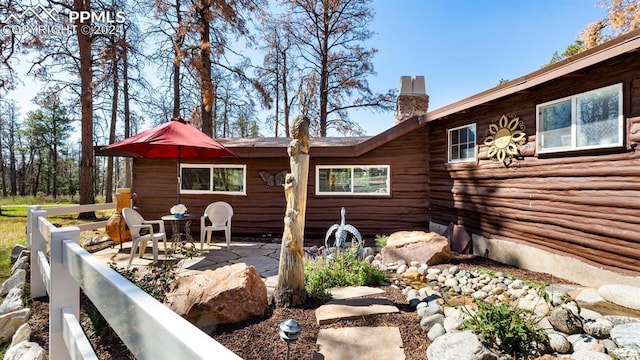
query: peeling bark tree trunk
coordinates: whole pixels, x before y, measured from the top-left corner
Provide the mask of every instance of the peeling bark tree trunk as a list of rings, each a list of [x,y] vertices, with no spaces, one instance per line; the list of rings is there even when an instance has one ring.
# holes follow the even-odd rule
[[[303,266],[304,256],[303,250],[309,161],[309,118],[300,116],[294,122],[292,132],[293,139],[287,148],[290,158],[291,173],[286,176],[284,187],[287,207],[284,219],[284,225],[278,275],[278,282],[274,296],[276,307],[293,307],[305,304],[307,296],[304,284],[304,270]]]
[[[93,38],[88,34],[78,31],[77,34],[79,53],[81,89],[80,97],[81,109],[81,160],[80,165],[79,188],[80,204],[95,204],[95,197],[94,188],[95,180],[94,176],[93,123],[93,62],[91,49]],[[74,0],[73,11],[91,11],[91,0]],[[96,219],[95,211],[79,213],[78,219]],[[90,22],[83,22],[79,19],[75,21],[78,29],[84,26],[91,26]]]

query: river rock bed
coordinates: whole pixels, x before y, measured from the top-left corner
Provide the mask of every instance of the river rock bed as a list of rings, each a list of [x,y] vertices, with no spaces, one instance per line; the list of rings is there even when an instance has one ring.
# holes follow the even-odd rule
[[[406,301],[416,312],[416,320],[432,342],[427,351],[426,357],[431,360],[464,359],[512,359],[509,355],[495,353],[483,345],[478,336],[464,328],[464,321],[477,312],[477,307],[473,300],[480,299],[491,304],[506,303],[531,312],[539,327],[545,330],[549,336],[549,346],[545,351],[547,359],[601,359],[640,360],[640,317],[615,315],[601,313],[582,307],[576,299],[584,288],[574,284],[544,284],[525,281],[497,272],[478,270],[465,270],[455,265],[429,266],[423,263],[400,261],[393,263],[382,263],[379,256],[367,259],[374,265],[390,274],[394,283],[406,297]],[[630,292],[636,291],[640,299],[640,288],[626,287]],[[632,314],[640,309],[629,309]]]

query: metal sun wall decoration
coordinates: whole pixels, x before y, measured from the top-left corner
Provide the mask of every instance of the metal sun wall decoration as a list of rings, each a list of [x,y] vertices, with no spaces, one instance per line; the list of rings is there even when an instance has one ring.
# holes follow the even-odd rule
[[[489,147],[487,156],[492,160],[497,161],[506,167],[512,162],[514,156],[520,155],[521,149],[526,142],[525,126],[522,120],[514,114],[507,114],[501,116],[498,120],[491,123],[485,132],[484,144]]]

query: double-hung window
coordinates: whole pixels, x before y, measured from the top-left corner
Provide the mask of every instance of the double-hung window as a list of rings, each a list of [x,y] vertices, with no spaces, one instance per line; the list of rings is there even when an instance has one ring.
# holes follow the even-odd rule
[[[181,164],[181,193],[190,194],[209,194],[246,195],[246,165],[222,164]]]
[[[614,147],[622,145],[623,132],[622,83],[609,86],[541,104],[536,107],[537,119],[537,144],[539,153],[545,153],[586,149]]]
[[[390,165],[318,165],[316,168],[316,194],[321,195],[379,195],[381,196],[390,194]]]
[[[475,123],[447,130],[448,144],[448,162],[450,163],[474,161],[476,157],[476,126]]]

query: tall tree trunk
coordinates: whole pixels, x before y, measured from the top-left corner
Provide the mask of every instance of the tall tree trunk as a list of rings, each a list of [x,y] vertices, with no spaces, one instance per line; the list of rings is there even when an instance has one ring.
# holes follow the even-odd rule
[[[2,184],[2,196],[5,197],[7,196],[6,169],[5,164],[5,160],[3,156],[4,152],[0,143],[0,181]],[[2,118],[0,112],[0,135],[5,133],[4,127],[5,123]],[[7,119],[6,124],[10,121],[9,117],[7,115]],[[1,209],[0,214],[1,216]]]
[[[124,107],[124,137],[126,138],[130,137],[131,133],[130,126],[130,104],[129,93],[128,70],[128,48],[125,46],[123,50],[123,85]],[[125,188],[132,188],[132,160],[130,157],[126,157],[124,161],[125,165]],[[126,28],[124,38],[126,39]]]
[[[182,48],[185,36],[185,32],[181,31],[182,27],[181,4],[180,0],[176,0],[175,4],[176,14],[176,20],[178,27],[174,44],[173,75],[173,107],[172,118],[180,118],[180,109],[181,105],[180,96],[180,74],[182,58]]]
[[[16,162],[15,141],[16,129],[15,122],[12,121],[10,124],[9,135],[9,170],[10,192],[11,196],[17,196],[17,183],[18,185],[17,176]]]
[[[118,51],[117,51],[115,39],[112,37],[111,41],[112,51],[112,66],[113,72],[112,77],[113,95],[112,100],[111,117],[109,135],[109,144],[113,144],[115,142],[116,134],[116,128],[118,105],[119,86],[118,61]],[[112,190],[113,190],[114,158],[111,156],[107,158],[107,163],[105,191],[105,202],[109,203],[113,201]]]
[[[11,196],[17,196],[18,193],[22,195],[27,194],[27,181],[26,177],[27,171],[26,152],[22,152],[21,155],[20,170],[16,172],[16,192]]]
[[[80,96],[81,108],[81,157],[79,183],[80,204],[95,204],[94,185],[94,165],[93,142],[93,103],[92,99],[93,85],[92,81],[93,77],[92,68],[93,63],[91,46],[92,44],[92,39],[90,35],[85,34],[81,31],[76,31],[77,36],[80,60],[80,68],[81,92]],[[90,0],[74,0],[73,10],[77,11],[91,11]],[[95,219],[95,212],[79,213],[79,219]],[[75,23],[79,30],[83,24],[79,18]],[[86,23],[83,25],[90,25]]]
[[[218,79],[214,85],[214,94],[216,94],[216,99],[215,97],[213,101],[212,118],[212,137],[217,139],[218,135],[218,101],[217,97],[219,86],[219,77]]]
[[[5,197],[7,196],[7,184],[6,167],[4,164],[4,158],[3,160],[1,153],[0,155],[0,181],[2,184],[2,196]]]
[[[36,198],[38,191],[38,186],[39,186],[42,169],[42,155],[40,152],[36,165],[36,170],[32,179],[32,196]]]
[[[283,101],[284,109],[283,120],[285,131],[285,137],[289,137],[290,135],[289,116],[290,118],[290,107],[288,95],[288,84],[287,80],[288,76],[287,57],[286,52],[283,52],[282,57],[283,70],[282,77]]]
[[[320,79],[319,89],[320,103],[319,113],[320,133],[321,137],[327,137],[328,98],[328,83],[329,79],[328,66],[328,53],[329,49],[328,38],[330,32],[329,25],[328,13],[325,8],[324,15],[324,29],[321,48],[321,56]]]
[[[279,117],[280,89],[279,59],[280,55],[278,46],[276,48],[276,52],[275,69],[274,74],[275,72],[275,113],[274,136],[277,137],[279,136]]]
[[[54,199],[58,198],[57,197],[58,191],[58,183],[57,179],[58,171],[58,136],[57,132],[58,126],[58,114],[54,112],[53,114],[52,135],[53,140],[52,145],[52,161],[51,168],[52,194]]]
[[[284,221],[284,225],[278,275],[278,282],[274,296],[276,306],[283,307],[293,307],[303,305],[306,301],[307,295],[304,284],[304,254],[303,250],[309,162],[309,119],[305,117],[297,117],[292,130],[293,139],[287,148],[290,158],[291,173],[286,176],[284,187],[287,206]]]
[[[211,74],[212,72],[210,33],[210,26],[209,21],[211,16],[208,3],[204,2],[199,10],[200,41],[200,58],[199,71],[201,79],[201,109],[202,131],[208,135],[213,137],[213,125],[212,114],[213,102],[215,97]]]

